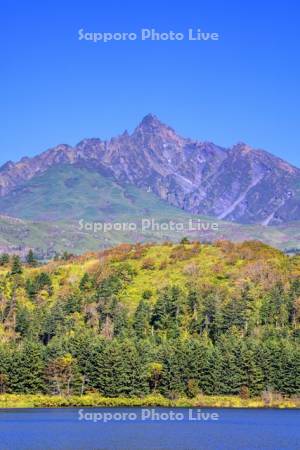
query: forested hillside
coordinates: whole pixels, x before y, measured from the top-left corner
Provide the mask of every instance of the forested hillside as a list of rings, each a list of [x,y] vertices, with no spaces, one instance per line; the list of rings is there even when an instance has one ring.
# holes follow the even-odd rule
[[[39,266],[31,251],[24,263],[19,258],[2,255],[0,261],[0,393],[36,393],[70,395],[98,392],[107,397],[122,397],[144,396],[150,393],[159,394],[171,399],[181,396],[195,397],[200,394],[257,396],[270,391],[292,396],[300,393],[300,256],[289,257],[277,250],[255,241],[238,244],[223,240],[212,245],[184,240],[178,245],[122,245],[113,249],[77,257],[66,254],[44,266]]]

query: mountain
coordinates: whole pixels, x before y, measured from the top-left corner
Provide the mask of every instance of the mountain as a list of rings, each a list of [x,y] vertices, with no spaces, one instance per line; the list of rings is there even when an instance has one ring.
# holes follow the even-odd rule
[[[47,260],[66,251],[77,255],[89,251],[93,251],[108,248],[121,243],[153,242],[162,243],[166,241],[178,242],[186,236],[193,240],[198,240],[202,242],[222,240],[231,240],[237,242],[256,240],[264,242],[285,251],[298,252],[300,248],[300,221],[274,227],[266,227],[258,224],[244,225],[212,219],[201,216],[192,216],[194,220],[200,220],[204,228],[196,231],[190,231],[188,227],[190,216],[182,210],[165,204],[150,193],[144,193],[130,185],[126,193],[135,194],[128,198],[124,197],[123,202],[119,203],[119,194],[124,192],[116,190],[114,208],[110,208],[110,215],[105,217],[105,209],[98,211],[96,224],[109,221],[113,223],[127,222],[137,224],[137,230],[113,230],[104,232],[91,230],[88,219],[90,212],[89,207],[82,209],[82,205],[69,209],[69,216],[66,220],[46,220],[42,221],[22,219],[6,216],[0,216],[0,253],[18,254],[24,257],[30,249],[34,249],[36,256],[43,260]],[[183,230],[176,231],[169,229],[161,230],[149,229],[143,230],[140,223],[141,215],[145,218],[154,218],[158,224],[168,224],[170,220],[184,226]],[[35,196],[41,200],[40,205],[34,201],[28,210],[19,203],[20,209],[20,214],[29,215],[36,209],[36,215],[40,217],[46,204],[39,195]],[[79,220],[75,220],[73,214],[86,214],[87,226],[81,227]],[[56,204],[58,213],[62,215],[64,202],[62,195],[62,202]],[[54,218],[55,202],[48,208]],[[127,204],[131,215],[124,213]],[[212,223],[217,225],[216,231],[210,227]],[[148,206],[147,210],[143,209],[142,202]],[[46,180],[49,173],[45,173]],[[113,200],[110,196],[108,201]],[[65,177],[67,172],[63,171]],[[72,206],[76,206],[74,201]]]
[[[162,211],[164,216],[171,216],[185,215],[183,212],[161,200],[152,193],[138,188],[133,185],[117,183],[111,176],[104,176],[96,170],[77,165],[62,163],[48,168],[45,172],[26,181],[21,184],[5,196],[0,198],[0,210],[3,214],[28,220],[33,220],[41,222],[68,221],[74,221],[82,219],[90,221],[130,221],[142,216],[145,217],[150,215],[159,218]]]
[[[55,210],[54,194],[48,191],[44,199],[44,210],[36,212],[33,203],[30,203],[35,186],[42,183],[41,177],[51,169],[55,179],[55,172],[66,166],[90,172],[92,179],[96,174],[118,185],[121,190],[128,184],[144,192],[150,192],[165,202],[189,213],[210,216],[223,220],[247,224],[277,225],[300,220],[300,170],[284,161],[262,150],[254,149],[241,142],[228,150],[208,142],[198,142],[178,136],[176,132],[153,115],[148,114],[131,135],[127,132],[106,142],[98,139],[85,139],[75,146],[60,145],[32,158],[25,157],[16,163],[10,161],[0,168],[0,212],[9,215],[18,216],[20,211],[26,219],[52,220],[51,203]],[[66,207],[57,212],[59,219],[69,218],[70,214],[69,203],[75,203],[78,195],[84,205],[86,198],[79,193],[80,179],[75,175],[69,178],[70,197],[64,198],[61,192],[60,200]],[[105,192],[101,191],[101,198],[95,194],[95,201],[102,204],[102,212],[106,212],[111,202],[105,203]],[[77,190],[76,197],[71,193]]]

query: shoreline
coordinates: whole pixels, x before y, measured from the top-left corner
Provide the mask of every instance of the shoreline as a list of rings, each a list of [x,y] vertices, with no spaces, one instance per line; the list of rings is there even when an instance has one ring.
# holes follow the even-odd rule
[[[129,398],[121,397],[115,398],[103,397],[98,394],[88,394],[81,396],[54,396],[38,394],[0,394],[0,409],[37,408],[75,408],[79,407],[96,408],[121,408],[139,407],[143,408],[152,407],[181,408],[220,408],[243,409],[300,409],[300,399],[292,399],[288,398],[282,399],[274,399],[267,402],[259,398],[253,398],[245,399],[235,396],[204,396],[202,395],[192,399],[184,397],[174,400],[170,400],[159,395],[154,395],[141,398]]]

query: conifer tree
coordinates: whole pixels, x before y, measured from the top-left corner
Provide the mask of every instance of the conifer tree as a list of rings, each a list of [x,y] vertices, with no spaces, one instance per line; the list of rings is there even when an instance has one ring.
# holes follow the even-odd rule
[[[36,267],[38,263],[37,259],[35,257],[32,249],[30,249],[26,257],[26,261],[29,266],[32,267]]]
[[[18,255],[14,255],[12,259],[11,274],[12,275],[17,275],[22,274],[23,270],[21,261],[19,256]]]
[[[34,393],[43,392],[45,388],[43,376],[44,374],[44,351],[42,345],[34,342],[25,341],[22,346],[22,347],[14,351],[12,355],[8,373],[9,379],[9,385],[13,392],[26,393]]]
[[[136,310],[134,318],[133,327],[137,336],[137,337],[142,339],[146,337],[149,333],[150,326],[149,321],[150,323],[150,310],[149,306],[146,301],[142,299],[139,304]]]
[[[0,266],[4,266],[8,264],[9,264],[10,258],[8,254],[6,253],[2,253],[0,256]]]

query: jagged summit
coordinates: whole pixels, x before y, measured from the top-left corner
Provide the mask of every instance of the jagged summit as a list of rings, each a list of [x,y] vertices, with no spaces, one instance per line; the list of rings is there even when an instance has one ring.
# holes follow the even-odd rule
[[[0,167],[0,172],[4,171],[9,170],[14,167],[14,162],[10,160],[9,160]]]
[[[242,141],[237,142],[235,145],[233,145],[232,149],[237,150],[252,150],[252,148],[246,143]]]
[[[97,171],[105,176],[113,177],[118,183],[128,183],[145,190],[149,190],[170,204],[194,214],[202,214],[242,223],[260,223],[266,225],[273,225],[300,219],[300,170],[265,151],[252,148],[243,142],[238,143],[228,150],[208,142],[200,142],[181,137],[170,127],[153,114],[147,114],[142,120],[132,134],[124,133],[106,142],[96,138],[83,140],[74,147],[63,144],[49,150],[33,158],[24,158],[18,163],[8,162],[0,168],[0,197],[5,197],[5,209],[0,212],[10,213],[9,203],[13,204],[24,183],[56,167],[67,165],[86,168],[91,171]]]
[[[171,131],[175,133],[175,132],[172,128],[165,124],[155,115],[151,113],[148,113],[142,120],[136,128],[135,131],[140,131],[140,130],[148,132],[158,132],[162,130],[167,130]]]
[[[148,113],[142,120],[140,123],[140,126],[158,126],[162,124],[160,120],[159,120],[157,116],[151,113]]]

